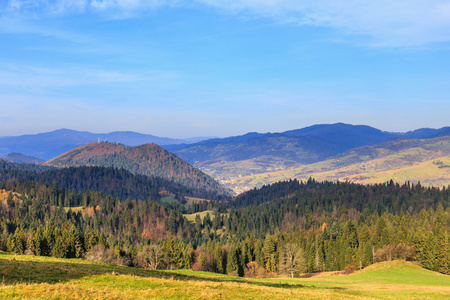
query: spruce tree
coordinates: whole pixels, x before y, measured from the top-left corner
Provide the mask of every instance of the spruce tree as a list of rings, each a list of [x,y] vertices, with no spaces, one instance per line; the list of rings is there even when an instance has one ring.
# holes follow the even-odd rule
[[[214,269],[216,273],[220,273],[222,274],[224,273],[223,262],[223,258],[221,245],[218,243],[217,243],[214,250]]]
[[[436,246],[437,250],[436,257],[436,268],[438,272],[445,274],[450,274],[450,248],[448,236],[448,233],[443,227],[439,229],[439,232],[436,238]]]
[[[238,275],[239,273],[239,264],[238,255],[236,249],[237,248],[233,245],[232,245],[228,253],[227,259],[227,263],[226,268],[227,274],[232,275]]]

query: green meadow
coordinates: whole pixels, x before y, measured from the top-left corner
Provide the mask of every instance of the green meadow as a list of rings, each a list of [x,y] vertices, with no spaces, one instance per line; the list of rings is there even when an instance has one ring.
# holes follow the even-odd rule
[[[99,263],[93,263],[78,259],[62,259],[17,255],[0,252],[0,299],[7,299],[450,299],[450,276],[437,273],[424,269],[411,262],[398,261],[378,263],[349,275],[344,275],[339,272],[331,272],[306,275],[300,278],[243,278],[204,272],[197,272],[188,270],[156,271]]]

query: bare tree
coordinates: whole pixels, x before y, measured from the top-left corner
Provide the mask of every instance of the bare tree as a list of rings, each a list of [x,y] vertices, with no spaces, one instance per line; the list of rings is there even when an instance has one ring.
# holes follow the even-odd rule
[[[166,260],[165,259],[165,255],[163,249],[158,245],[153,244],[155,245],[145,246],[144,249],[140,252],[138,253],[137,258],[137,263],[140,267],[147,268],[155,270],[162,267]]]
[[[165,257],[163,249],[158,245],[150,245],[148,249],[148,260],[149,268],[156,270],[165,262]]]
[[[280,259],[279,264],[279,272],[290,276],[294,279],[294,276],[303,273],[306,268],[306,264],[302,248],[297,244],[292,242],[285,245],[282,250]]]

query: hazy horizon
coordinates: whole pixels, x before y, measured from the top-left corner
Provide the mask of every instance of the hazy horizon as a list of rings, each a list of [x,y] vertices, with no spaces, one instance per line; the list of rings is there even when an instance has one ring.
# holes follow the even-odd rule
[[[206,136],[187,136],[183,137],[161,136],[157,135],[151,132],[141,132],[130,130],[117,130],[101,132],[98,132],[86,130],[78,130],[70,128],[60,128],[43,132],[30,133],[30,132],[24,134],[10,135],[0,135],[0,138],[9,137],[14,137],[28,135],[33,135],[49,133],[62,130],[66,130],[82,132],[87,132],[93,134],[109,134],[117,132],[130,132],[147,135],[152,135],[161,138],[180,139],[211,138],[225,138],[235,136],[239,136],[254,132],[262,134],[271,133],[280,133],[285,131],[301,129],[312,126],[319,125],[332,125],[340,123],[343,124],[357,126],[367,126],[375,128],[385,132],[398,133],[405,133],[410,131],[414,131],[420,129],[438,129],[449,126],[436,127],[434,128],[430,127],[426,127],[416,128],[404,131],[383,130],[379,128],[364,124],[352,124],[341,122],[329,124],[314,124],[308,125],[304,127],[295,128],[291,128],[281,131],[267,131],[263,132],[259,131],[252,131],[239,133],[235,135],[228,135],[220,136],[216,135]]]

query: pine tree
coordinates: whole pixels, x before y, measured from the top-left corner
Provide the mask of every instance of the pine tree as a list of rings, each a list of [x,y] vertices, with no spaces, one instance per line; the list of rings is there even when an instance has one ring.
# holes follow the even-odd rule
[[[191,243],[189,243],[189,244],[185,249],[185,250],[183,254],[183,259],[184,263],[183,264],[185,269],[191,269],[194,262],[193,256],[194,254],[194,249]]]
[[[448,233],[444,228],[441,228],[436,238],[436,246],[437,250],[436,257],[437,271],[444,274],[450,274],[450,249]]]
[[[63,237],[61,235],[57,235],[57,237],[55,241],[55,243],[52,248],[52,256],[58,258],[65,258],[67,254],[67,248],[64,241]]]
[[[26,244],[26,248],[31,251],[34,255],[38,255],[40,254],[36,254],[36,248],[34,243],[35,231],[31,229],[28,233],[27,243]]]
[[[223,262],[223,258],[221,245],[218,243],[217,243],[214,250],[214,270],[216,273],[220,273],[222,274],[224,273]]]
[[[9,252],[13,252],[19,254],[23,254],[25,249],[25,240],[23,230],[19,227],[17,227],[15,231],[14,235],[10,235],[8,239],[7,246]]]
[[[436,241],[434,235],[431,233],[429,233],[427,238],[424,244],[420,259],[420,261],[425,268],[432,270],[437,271],[436,263],[437,263],[436,259],[437,255]]]
[[[232,275],[238,275],[239,273],[239,266],[238,255],[236,249],[237,248],[233,245],[232,245],[228,253],[227,259],[227,263],[226,268],[227,274]]]
[[[275,257],[276,248],[275,243],[272,236],[271,235],[267,235],[265,240],[264,243],[263,251],[264,255],[265,267],[268,272],[274,272],[276,268]]]

